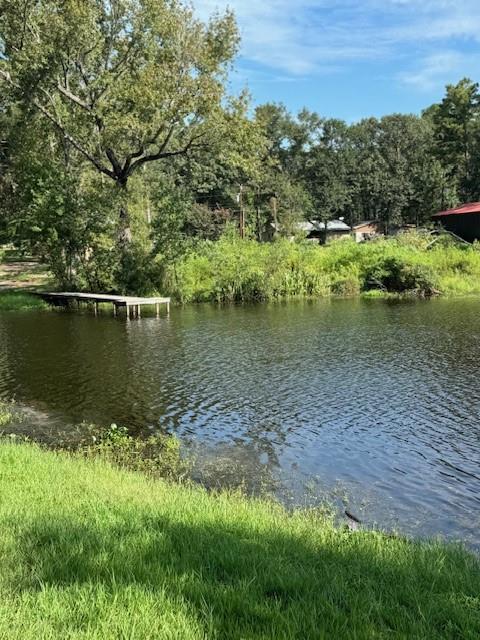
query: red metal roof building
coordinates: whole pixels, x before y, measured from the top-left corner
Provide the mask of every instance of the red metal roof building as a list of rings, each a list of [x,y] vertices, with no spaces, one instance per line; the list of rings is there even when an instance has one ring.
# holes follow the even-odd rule
[[[476,240],[480,240],[480,202],[467,203],[451,209],[437,213],[432,218],[437,221],[441,222],[445,229],[455,234],[469,242]]]

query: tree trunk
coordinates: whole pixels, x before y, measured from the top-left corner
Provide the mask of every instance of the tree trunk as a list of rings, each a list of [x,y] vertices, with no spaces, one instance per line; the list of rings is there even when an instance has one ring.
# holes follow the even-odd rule
[[[125,254],[130,248],[132,241],[132,236],[131,223],[128,205],[128,196],[127,181],[122,182],[118,182],[119,194],[119,217],[118,240],[118,246],[122,254]]]

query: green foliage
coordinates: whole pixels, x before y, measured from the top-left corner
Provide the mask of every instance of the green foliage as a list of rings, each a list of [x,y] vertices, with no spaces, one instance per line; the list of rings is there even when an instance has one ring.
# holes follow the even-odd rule
[[[232,266],[220,265],[220,274],[197,278],[195,271],[208,272],[205,261],[217,261],[214,248],[198,247],[188,266],[180,260],[201,240],[217,241],[227,228],[246,220],[246,235],[261,241],[296,235],[299,221],[344,218],[350,225],[363,220],[380,221],[387,234],[405,223],[429,227],[432,214],[462,200],[479,198],[480,170],[479,85],[467,79],[447,87],[444,99],[421,116],[394,114],[350,124],[305,110],[294,116],[281,104],[263,104],[251,114],[249,93],[227,96],[228,72],[239,45],[234,16],[228,11],[202,23],[188,3],[178,0],[39,0],[35,2],[0,0],[0,242],[10,241],[46,262],[60,288],[148,295],[179,282],[181,299],[265,299],[293,295],[352,295],[364,289],[362,263],[325,271],[309,253],[284,254],[297,265],[283,273],[273,257],[278,248],[245,259],[231,248]],[[427,291],[436,278],[415,264],[394,265],[394,289],[415,284],[415,290]],[[476,290],[473,281],[456,283],[449,274],[446,289]],[[205,277],[216,284],[197,284]]]
[[[426,265],[410,264],[398,257],[394,256],[382,257],[375,263],[367,267],[364,274],[365,288],[380,289],[390,293],[401,293],[410,292],[423,297],[430,297],[436,292],[436,284],[434,279],[434,275]]]
[[[119,470],[99,460],[88,460],[42,451],[35,446],[5,442],[0,445],[0,524],[2,532],[0,543],[0,636],[14,640],[36,640],[40,638],[81,638],[85,640],[168,638],[180,640],[213,640],[321,638],[463,638],[472,640],[480,636],[480,570],[478,558],[457,547],[434,542],[414,542],[392,535],[335,528],[322,512],[304,511],[289,513],[273,502],[255,501],[234,493],[212,494],[197,487],[172,484]]]
[[[0,429],[1,429],[11,424],[15,421],[16,415],[14,409],[14,405],[11,403],[0,402]]]
[[[445,169],[457,186],[459,199],[463,201],[470,201],[479,197],[478,180],[479,175],[478,156],[480,130],[478,123],[480,111],[480,100],[479,85],[466,77],[455,85],[447,85],[446,94],[442,102],[431,109],[428,113],[434,123],[435,151]]]
[[[113,3],[94,0],[44,0],[19,6],[16,0],[0,0],[0,90],[7,117],[9,152],[5,162],[8,176],[1,183],[6,195],[5,213],[9,236],[18,243],[27,242],[49,265],[61,287],[142,292],[152,287],[152,275],[142,272],[151,262],[151,238],[135,237],[136,221],[130,210],[132,195],[129,185],[146,165],[162,160],[167,172],[176,159],[211,146],[229,152],[228,163],[242,170],[251,170],[251,150],[258,142],[253,125],[246,118],[247,101],[224,99],[227,73],[239,41],[232,13],[216,14],[204,24],[185,3],[167,0],[123,0]],[[236,145],[223,142],[234,126]]]
[[[92,0],[42,0],[34,4],[26,3],[21,8],[16,0],[2,0],[0,7],[2,54],[1,77],[7,90],[40,114],[46,126],[53,125],[94,168],[123,185],[138,168],[151,161],[171,158],[196,143],[219,116],[227,71],[238,45],[236,25],[232,13],[216,14],[206,23],[199,21],[189,7],[180,2],[164,0],[124,0],[114,3]]]
[[[237,302],[280,299],[294,297],[349,296],[376,289],[385,293],[412,294],[423,297],[442,293],[450,295],[472,293],[480,293],[480,252],[473,248],[432,243],[431,235],[405,234],[397,238],[361,244],[346,240],[336,241],[323,248],[309,243],[292,243],[283,239],[271,244],[263,244],[250,240],[244,241],[225,237],[214,243],[204,242],[182,259],[169,274],[170,294],[182,302],[200,301]]]
[[[39,297],[28,293],[5,291],[7,292],[0,292],[0,311],[18,311],[41,310],[45,310],[49,308],[47,304]]]
[[[153,477],[160,477],[175,480],[180,480],[186,476],[192,464],[192,460],[182,458],[180,448],[180,441],[174,436],[159,435],[151,436],[145,439],[131,437],[126,428],[113,424],[104,432],[94,429],[93,442],[83,446],[80,450],[85,457],[93,459],[99,459],[122,468],[147,474]]]

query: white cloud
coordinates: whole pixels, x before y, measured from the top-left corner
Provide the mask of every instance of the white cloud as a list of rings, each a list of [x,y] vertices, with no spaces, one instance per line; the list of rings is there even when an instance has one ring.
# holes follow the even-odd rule
[[[354,62],[372,60],[386,61],[412,66],[411,59],[415,54],[418,61],[413,71],[397,74],[402,81],[419,88],[434,87],[448,71],[461,70],[463,64],[470,61],[461,47],[467,43],[480,44],[480,0],[193,0],[199,16],[205,19],[216,9],[232,8],[236,14],[242,35],[242,59],[259,65],[286,76],[312,76],[323,72],[341,69]]]
[[[458,80],[467,62],[468,62],[462,54],[456,51],[443,51],[443,52],[432,54],[424,58],[414,70],[400,73],[398,77],[404,84],[409,85],[421,91],[429,92],[440,88],[444,85],[447,78],[454,75]]]

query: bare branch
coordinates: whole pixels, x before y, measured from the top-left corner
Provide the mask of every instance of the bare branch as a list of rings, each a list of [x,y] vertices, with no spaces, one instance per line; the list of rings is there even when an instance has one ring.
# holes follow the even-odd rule
[[[37,109],[46,118],[61,132],[65,139],[69,141],[75,149],[94,165],[98,171],[108,176],[113,179],[117,179],[115,173],[106,167],[96,158],[84,148],[84,146],[69,133],[58,117],[51,113],[40,101],[35,98],[33,98],[31,102]],[[0,68],[0,77],[4,79],[9,85],[18,90],[22,91],[22,88],[18,84],[13,81],[9,72],[5,71]],[[48,97],[48,92],[44,91]]]
[[[138,151],[128,155],[124,164],[123,173],[128,176],[130,173],[130,167],[133,159],[140,158],[145,152],[146,148],[154,144],[165,128],[165,124],[162,124],[149,139],[144,142]],[[171,138],[176,124],[172,124],[170,128],[169,132],[166,137],[159,150],[163,152],[168,144]]]
[[[91,113],[91,107],[85,102],[80,98],[74,94],[67,88],[63,86],[58,81],[57,86],[58,91],[65,97],[79,106],[90,113]]]
[[[202,145],[195,145],[195,142],[204,136],[204,133],[194,136],[193,136],[189,142],[182,148],[174,151],[168,152],[161,150],[166,148],[165,142],[160,148],[158,152],[156,153],[141,157],[132,164],[128,172],[128,176],[132,174],[138,167],[146,163],[162,159],[185,155],[194,148],[198,148]]]

